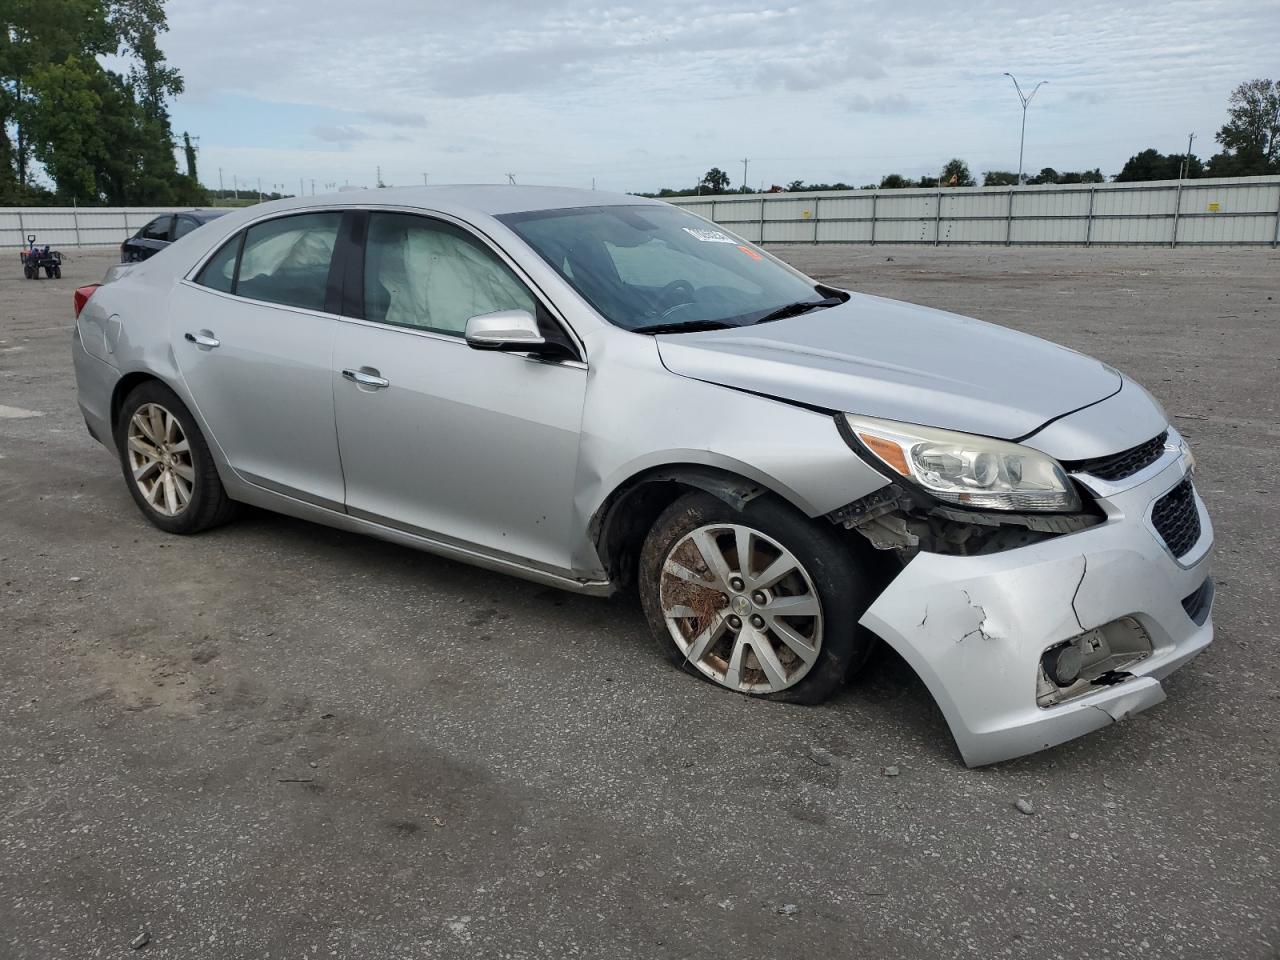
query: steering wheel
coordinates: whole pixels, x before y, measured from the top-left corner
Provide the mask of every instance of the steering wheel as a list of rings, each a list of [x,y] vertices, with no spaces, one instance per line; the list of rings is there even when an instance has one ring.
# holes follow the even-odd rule
[[[682,278],[669,283],[659,292],[659,297],[664,301],[669,297],[678,296],[683,289],[687,298],[677,301],[661,312],[660,316],[663,320],[679,308],[692,304],[696,296],[696,292],[691,283]]]

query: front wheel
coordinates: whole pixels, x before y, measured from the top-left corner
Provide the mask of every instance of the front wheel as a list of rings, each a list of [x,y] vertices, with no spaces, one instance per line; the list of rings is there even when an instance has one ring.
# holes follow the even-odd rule
[[[158,381],[148,381],[135,388],[124,400],[116,427],[115,438],[124,477],[137,506],[154,525],[169,533],[193,534],[222,523],[231,517],[235,505],[227,498],[208,447],[188,409],[171,389]]]
[[[817,703],[831,696],[866,660],[873,638],[857,624],[870,601],[873,580],[834,528],[823,527],[772,496],[759,497],[739,511],[707,493],[692,493],[677,500],[661,514],[641,549],[639,594],[653,633],[671,662],[720,686],[746,695],[802,703]]]

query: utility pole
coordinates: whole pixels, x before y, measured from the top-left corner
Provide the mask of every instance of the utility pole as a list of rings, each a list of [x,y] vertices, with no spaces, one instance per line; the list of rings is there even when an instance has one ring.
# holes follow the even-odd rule
[[[311,184],[311,195],[314,197],[316,194],[316,183],[315,178],[311,178],[310,182]]]
[[[744,171],[742,185],[742,192],[746,192],[748,187],[747,172],[749,161],[747,157],[742,160]]]
[[[429,178],[428,173],[424,172],[422,174],[424,187],[429,185]]]
[[[376,168],[376,184],[377,188],[383,188],[384,186],[381,175],[381,169],[379,164]]]
[[[1187,151],[1180,166],[1179,180],[1183,179],[1189,176],[1190,170],[1190,161],[1192,149],[1192,144],[1196,136],[1193,131],[1189,135]]]
[[[259,202],[261,202],[263,198],[261,184],[261,178],[260,175],[257,179],[257,185],[259,198]]]
[[[234,198],[238,200],[238,178],[236,174],[233,174],[233,194]]]
[[[219,190],[220,194],[224,193],[223,172],[221,167],[218,168],[219,182]]]
[[[510,185],[516,185],[516,182],[514,173],[506,173]]]
[[[1018,184],[1023,185],[1023,162],[1025,138],[1026,115],[1029,104],[1040,87],[1048,83],[1048,81],[1041,81],[1036,84],[1029,95],[1024,95],[1018,82],[1011,73],[1006,72],[1002,75],[1008,76],[1012,81],[1022,106],[1022,120],[1020,142],[1018,177]]]

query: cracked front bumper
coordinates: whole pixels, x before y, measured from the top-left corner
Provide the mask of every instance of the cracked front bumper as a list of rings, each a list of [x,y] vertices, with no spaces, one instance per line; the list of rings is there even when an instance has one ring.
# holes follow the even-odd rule
[[[948,722],[966,764],[976,767],[1050,747],[1121,720],[1165,699],[1160,680],[1202,651],[1213,639],[1212,617],[1203,614],[1198,624],[1182,605],[1206,580],[1213,531],[1202,501],[1194,497],[1201,524],[1200,538],[1179,560],[1173,557],[1150,524],[1152,504],[1184,479],[1187,467],[1180,456],[1147,472],[1131,487],[1098,491],[1107,519],[1097,526],[1025,547],[989,555],[966,557],[921,552],[912,559],[860,620],[908,661],[930,690]],[[1042,654],[1050,646],[1123,617],[1135,618],[1152,640],[1152,655],[1127,668],[1130,678],[1047,708],[1036,705],[1036,680]]]

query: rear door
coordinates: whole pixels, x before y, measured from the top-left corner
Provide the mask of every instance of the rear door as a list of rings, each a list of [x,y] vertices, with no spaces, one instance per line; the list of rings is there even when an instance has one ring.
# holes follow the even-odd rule
[[[334,425],[331,364],[337,318],[331,313],[340,290],[334,259],[343,213],[330,211],[283,216],[256,224],[230,239],[192,279],[178,284],[171,306],[173,350],[199,413],[233,469],[251,483],[332,509],[342,509],[343,483]]]
[[[156,218],[142,228],[137,235],[128,242],[129,251],[133,260],[144,260],[165,247],[171,242],[174,216],[166,214]]]
[[[440,219],[390,212],[370,213],[366,252],[347,281],[349,306],[356,318],[340,323],[334,350],[334,398],[348,513],[548,569],[570,568],[572,505],[587,371],[583,362],[541,360],[531,356],[474,350],[462,337],[468,317],[504,309],[526,309],[540,317],[547,337],[569,341],[563,329],[505,259],[470,230]]]

